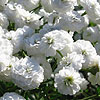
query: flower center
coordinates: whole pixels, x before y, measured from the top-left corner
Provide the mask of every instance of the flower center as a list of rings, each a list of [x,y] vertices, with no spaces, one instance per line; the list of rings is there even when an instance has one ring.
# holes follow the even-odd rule
[[[87,53],[86,50],[82,50],[82,55],[85,55],[86,57]]]
[[[11,65],[7,66],[10,68],[13,66]]]
[[[54,39],[49,37],[47,37],[47,42],[49,45],[54,43]]]
[[[26,68],[26,72],[29,73],[32,71],[32,68],[28,68],[30,67]]]
[[[72,76],[67,77],[69,76],[65,77],[65,80],[64,81],[67,86],[71,85],[72,84],[74,80]]]

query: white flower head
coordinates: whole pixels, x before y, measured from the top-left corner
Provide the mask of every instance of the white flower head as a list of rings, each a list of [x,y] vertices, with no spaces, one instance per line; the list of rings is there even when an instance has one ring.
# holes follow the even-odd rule
[[[44,35],[40,42],[39,48],[40,46],[40,51],[46,55],[47,56],[55,56],[56,54],[56,50],[57,50],[61,51],[65,46],[67,44],[73,43],[73,39],[72,38],[66,31],[60,30],[56,30],[49,32]]]
[[[39,44],[42,36],[40,35],[42,34],[37,34],[39,33],[35,34],[34,34],[30,37],[28,37],[24,39],[24,43],[25,47],[24,50],[26,50],[28,55],[33,55],[31,56],[36,55],[40,55],[41,53],[39,48]]]
[[[88,27],[85,31],[84,29],[83,37],[84,39],[92,42],[93,43],[98,42],[96,41],[100,41],[99,36],[100,38],[100,34],[99,30],[100,30],[98,26],[94,26],[96,27]]]
[[[51,2],[51,0],[41,0],[41,4],[46,11],[48,12],[52,12],[53,10]]]
[[[80,86],[85,79],[81,77],[82,76],[78,73],[80,72],[77,72],[74,68],[70,67],[68,68],[63,68],[63,69],[58,72],[60,73],[55,74],[55,86],[61,94],[67,95],[70,94],[68,95],[73,95],[78,92],[79,92],[79,91],[81,88],[81,86]]]
[[[38,56],[33,56],[32,59],[37,61],[39,64],[44,70],[44,81],[46,81],[46,80],[51,78],[52,71],[51,64],[50,66],[49,62],[46,61],[46,57],[44,55],[40,55]]]
[[[74,31],[72,32],[76,31],[79,32],[80,31],[86,27],[87,27],[88,23],[89,25],[89,21],[87,17],[88,16],[81,16],[78,12],[74,11],[70,12],[68,12],[64,14],[62,14],[60,21],[59,19],[60,26],[61,24],[62,29],[67,30]]]
[[[91,73],[88,73],[88,79],[91,83],[92,85],[96,85],[96,84],[100,85],[100,69],[99,69],[99,73],[98,71],[95,75]],[[100,67],[100,61],[99,63],[99,67]]]
[[[77,41],[73,43],[73,51],[78,52],[76,53],[84,55],[84,57],[91,55],[97,55],[95,48],[93,46],[90,41],[81,40],[77,40]]]
[[[53,9],[57,11],[58,12],[62,13],[66,12],[71,11],[74,9],[74,6],[77,1],[78,0],[51,0],[51,2]]]
[[[9,40],[2,37],[0,37],[0,52],[1,50],[0,54],[12,55],[13,50],[13,46]]]
[[[21,13],[23,10],[24,15],[25,13],[25,12],[22,6],[19,4],[12,2],[10,2],[6,4],[8,5],[5,6],[4,12],[8,17],[9,20],[13,22],[15,22],[16,17],[20,16],[19,15],[18,11],[20,10]]]
[[[79,53],[77,54],[82,54],[83,56],[83,58],[85,62],[83,64],[83,68],[87,68],[86,67],[88,68],[91,64],[92,66],[94,62],[94,57],[98,56],[97,55],[97,54],[95,49],[89,41],[81,40],[77,40],[77,41],[73,43],[73,51]]]
[[[90,81],[92,85],[96,85],[97,84],[97,80],[96,75],[94,75],[90,73],[88,73],[88,80]]]
[[[54,12],[51,13],[48,18],[48,24],[49,22],[52,26],[52,24],[61,26],[58,24],[59,22],[60,17],[58,13],[54,11]]]
[[[84,62],[82,67],[83,69],[95,67],[96,69],[100,69],[100,56],[98,55],[92,55],[85,57],[84,61],[85,59],[85,64]]]
[[[24,28],[19,28],[15,31],[11,31],[6,33],[6,38],[11,41],[11,42],[13,46],[13,53],[16,53],[20,51],[24,48],[24,38],[25,38],[32,35],[34,32],[34,30],[27,26],[22,27]]]
[[[11,70],[11,66],[12,68],[11,64],[13,57],[11,57],[8,55],[4,54],[0,54],[0,80],[8,82],[12,81],[11,80],[10,74]]]
[[[76,54],[78,53],[74,52],[72,53],[71,53],[66,56],[64,56],[60,62],[60,63],[56,69],[55,72],[57,72],[64,67],[70,67],[70,66],[74,68],[74,69],[78,71],[79,70],[82,68],[82,64],[85,62],[82,55],[80,54]]]
[[[18,3],[24,6],[25,9],[30,11],[34,9],[39,6],[39,1],[41,0],[17,0],[17,4]]]
[[[96,78],[95,76],[96,81],[95,81],[99,86],[100,84],[100,71],[96,73]]]
[[[24,90],[29,90],[34,89],[38,87],[39,87],[40,83],[43,82],[44,76],[43,74],[44,72],[43,68],[34,60],[30,59],[32,58],[26,57],[23,59],[21,59],[17,62],[15,64],[12,68],[11,73],[11,77],[13,82],[18,86]]]
[[[51,13],[47,12],[42,8],[41,8],[39,12],[39,15],[44,17],[45,20],[48,20],[49,16]],[[44,1],[45,0],[43,0],[43,1]]]
[[[4,13],[0,13],[0,26],[3,28],[7,28],[9,24],[7,17]]]
[[[43,20],[41,19],[42,20],[38,20],[42,17],[40,15],[33,13],[30,12],[24,9],[22,5],[16,3],[10,2],[10,4],[9,2],[5,8],[4,12],[12,22],[16,22],[15,23],[16,28],[22,27],[21,28],[26,25],[27,25],[33,28],[34,29],[38,29],[40,25],[43,25]]]
[[[96,43],[94,47],[95,47],[97,54],[100,55],[100,42],[99,42],[97,43]]]
[[[73,51],[73,43],[69,43],[71,44],[66,44],[64,48],[64,49],[61,50],[61,54],[64,56],[67,56],[68,53],[72,53]]]
[[[82,5],[86,11],[90,19],[91,20],[96,23],[100,23],[100,4],[96,1],[98,0],[79,0],[80,5]]]
[[[51,24],[48,24],[44,25],[42,29],[41,29],[39,33],[43,35],[49,32],[56,30],[60,30],[60,27],[56,25]]]
[[[25,100],[25,98],[14,92],[8,92],[4,94],[3,97],[0,98],[0,100]]]

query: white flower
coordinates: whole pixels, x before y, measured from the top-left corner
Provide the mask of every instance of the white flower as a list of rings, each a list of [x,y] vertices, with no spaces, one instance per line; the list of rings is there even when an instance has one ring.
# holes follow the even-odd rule
[[[80,73],[80,75],[82,79],[82,84],[80,84],[81,90],[83,90],[87,89],[87,86],[89,83],[84,77],[82,73]]]
[[[41,0],[17,0],[17,4],[18,3],[24,6],[26,10],[30,10],[29,11],[34,9],[39,6],[39,1]]]
[[[9,24],[8,20],[6,15],[2,13],[0,13],[0,26],[3,28],[7,28]]]
[[[85,80],[83,77],[81,77],[80,73],[75,70],[73,69],[75,68],[70,67],[68,68],[63,68],[63,69],[59,71],[60,72],[56,74],[55,77],[55,86],[61,94],[69,95],[67,94],[72,95],[73,95],[78,92],[79,92],[79,91],[81,88],[80,84],[81,86],[82,84]]]
[[[100,85],[100,71],[96,73],[96,78],[95,76],[96,82],[99,86]]]
[[[93,67],[97,67],[99,70],[97,72],[94,70],[96,73],[95,75],[91,73],[88,73],[88,80],[90,81],[92,85],[96,85],[96,84],[100,85],[100,57],[99,55],[97,65]]]
[[[97,55],[95,48],[93,47],[90,41],[81,40],[77,40],[77,41],[73,43],[73,51],[78,52],[76,53],[81,54],[85,57],[91,55]]]
[[[25,47],[24,50],[28,52],[26,53],[29,55],[40,55],[41,53],[39,48],[39,44],[42,36],[40,35],[42,34],[37,34],[39,33],[35,34],[34,34],[30,37],[28,37],[24,39],[24,43]]]
[[[47,12],[42,8],[41,8],[39,12],[39,15],[44,17],[45,20],[48,20],[49,16],[51,13]],[[45,0],[43,0],[43,1],[44,1]]]
[[[74,68],[74,69],[78,71],[79,70],[82,68],[82,64],[86,61],[83,60],[83,56],[80,54],[76,54],[78,53],[74,52],[70,54],[66,54],[68,55],[63,57],[55,71],[56,72],[57,72],[64,67],[70,67],[70,66]]]
[[[77,1],[78,0],[51,0],[51,2],[53,9],[57,11],[58,12],[62,13],[66,12],[71,11],[74,9],[74,6]]]
[[[18,11],[19,17],[15,19],[16,27],[23,27],[25,25],[29,26],[34,29],[38,29],[39,27],[39,26],[43,25],[43,20],[41,19],[40,21],[41,16],[37,14],[33,13],[30,13],[24,10],[24,13],[22,10],[21,12],[19,8],[19,13]],[[23,12],[23,13],[22,14],[22,12]]]
[[[43,25],[43,20],[42,19],[40,20],[41,17],[43,17],[39,15],[34,13],[31,13],[27,16],[26,17],[23,13],[24,17],[22,18],[24,18],[23,22],[26,22],[24,23],[34,29],[38,29],[39,27],[39,26]],[[20,23],[20,22],[19,21],[19,23]]]
[[[37,14],[29,12],[30,11],[25,10],[22,6],[22,5],[15,3],[11,2],[6,5],[8,6],[6,6],[4,11],[5,13],[12,22],[15,22],[15,26],[18,27],[23,27],[25,25],[32,27],[34,29],[38,29],[40,25],[44,24],[43,23],[43,22],[42,18],[40,21],[41,16]]]
[[[86,68],[96,67],[99,68],[100,64],[99,66],[100,60],[99,61],[100,57],[99,55],[88,55],[90,56],[86,56],[85,59],[85,63],[83,63],[83,69]]]
[[[11,60],[12,58],[8,55],[4,54],[0,54],[0,80],[6,81],[7,82],[11,81],[10,73],[11,67]]]
[[[88,73],[88,80],[90,81],[92,85],[96,85],[97,84],[97,80],[96,75],[94,75],[90,73]]]
[[[64,48],[61,50],[61,54],[64,56],[67,56],[68,53],[72,53],[73,51],[73,43],[69,43],[71,44],[66,44]]]
[[[10,41],[2,37],[0,37],[0,54],[12,55],[13,51],[13,46]]]
[[[7,32],[9,32],[5,29],[3,29],[0,25],[0,37],[5,38],[6,31]]]
[[[11,82],[12,81],[11,76],[11,69],[12,67],[15,63],[16,62],[18,61],[18,58],[6,55],[7,54],[1,54],[0,59],[0,80],[2,80],[7,82]]]
[[[34,30],[27,26],[22,27],[24,28],[19,28],[15,31],[11,31],[7,33],[6,34],[6,38],[10,40],[13,46],[13,54],[18,52],[24,48],[24,38],[28,36],[31,36],[34,32]]]
[[[40,34],[44,35],[45,34],[52,31],[56,30],[60,30],[60,27],[57,25],[50,24],[46,24],[46,26],[45,24],[41,30],[40,29]]]
[[[16,85],[24,90],[29,90],[33,89],[38,88],[41,82],[43,82],[44,77],[43,73],[44,71],[42,67],[34,60],[30,59],[32,58],[26,57],[23,59],[18,60],[20,61],[15,62],[15,66],[14,64],[11,70],[11,76],[12,80]]]
[[[53,10],[51,3],[51,0],[41,0],[41,4],[46,11],[48,12],[52,12]]]
[[[40,55],[38,56],[33,56],[32,59],[37,61],[39,64],[44,70],[44,81],[46,81],[46,80],[51,78],[52,71],[51,64],[50,66],[49,62],[46,61],[46,57],[44,55]]]
[[[37,14],[33,13],[29,13],[29,12],[23,9],[22,10],[21,12],[19,8],[17,12],[18,12],[18,18],[17,16],[15,20],[16,26],[17,27],[23,27],[25,25],[29,26],[34,29],[38,29],[40,25],[41,26],[43,24],[43,20],[41,19],[40,21],[41,16]],[[23,12],[23,13],[22,14],[22,12]]]
[[[86,10],[82,9],[80,11],[80,9],[77,11],[81,16],[84,15],[85,11]]]
[[[17,32],[13,31],[9,31],[11,32],[7,32],[6,35],[8,40],[10,40],[13,46],[13,54],[19,52],[23,47],[22,48],[23,44],[23,37],[22,33]]]
[[[89,27],[84,31],[83,36],[84,39],[92,42],[93,43],[98,42],[96,41],[100,41],[99,36],[100,38],[100,34],[99,30],[100,30],[98,26],[94,26],[96,27]]]
[[[87,27],[88,23],[89,25],[89,21],[87,17],[88,16],[81,16],[78,12],[74,11],[70,12],[68,12],[64,14],[62,14],[61,19],[60,18],[59,23],[62,28],[62,29],[66,30],[75,31],[79,32],[80,31],[84,28]]]
[[[19,3],[19,5],[15,3],[11,2],[7,3],[7,5],[5,7],[4,12],[8,17],[10,20],[10,21],[15,22],[15,20],[18,15],[18,10],[19,10],[25,14],[25,12],[23,8]]]
[[[96,50],[95,49],[89,41],[81,40],[77,40],[77,41],[73,43],[73,51],[79,53],[77,54],[82,54],[84,59],[85,63],[83,63],[83,68],[87,68],[91,65],[93,65],[94,61],[94,59],[93,58],[97,56]]]
[[[79,3],[83,6],[87,13],[89,17],[92,21],[96,23],[100,23],[100,4],[96,1],[98,0],[79,0]]]
[[[97,54],[100,55],[100,42],[99,42],[97,43],[96,43],[94,47],[95,47]],[[98,36],[98,38],[99,38],[99,37]]]
[[[40,42],[39,47],[41,52],[47,56],[55,56],[56,54],[56,50],[57,50],[61,51],[65,46],[67,44],[73,43],[73,39],[72,38],[66,31],[60,30],[55,30],[50,32],[49,32],[44,35]]]
[[[51,13],[48,18],[48,23],[56,25],[60,22],[59,21],[60,17],[58,13],[54,11],[54,12]]]
[[[0,100],[25,100],[25,98],[21,96],[14,92],[8,92],[4,94],[3,97],[0,98]]]

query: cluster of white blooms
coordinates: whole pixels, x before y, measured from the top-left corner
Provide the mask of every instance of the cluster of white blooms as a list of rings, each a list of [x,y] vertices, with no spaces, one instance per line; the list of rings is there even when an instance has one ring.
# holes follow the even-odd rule
[[[73,43],[73,39],[72,38],[66,31],[60,30],[55,30],[50,32],[49,32],[45,34],[44,35],[41,40],[39,45],[40,51],[41,53],[46,54],[44,55],[48,57],[49,56],[55,56],[56,54],[56,50],[62,51],[60,50],[64,49],[65,45],[68,44]]]
[[[42,67],[34,60],[28,57],[25,57],[23,60],[23,58],[17,61],[15,65],[14,64],[11,70],[11,77],[13,82],[24,90],[27,90],[36,88],[41,84],[39,83],[43,82],[44,77],[43,73],[44,71]]]
[[[82,90],[86,89],[90,83],[93,85],[100,84],[100,38],[99,40],[100,34],[100,0],[42,0],[0,0],[0,80],[8,82],[13,82],[17,86],[23,90],[30,90],[38,88],[42,82],[46,82],[48,79],[53,78],[54,80],[54,85],[57,90],[62,94],[67,95],[73,95]],[[15,93],[6,93],[0,100],[15,100],[24,100],[24,98],[20,96]],[[87,74],[87,78],[83,75],[85,70]],[[57,63],[53,62],[54,57],[57,61]],[[57,66],[54,68],[52,67]]]
[[[14,92],[8,92],[4,94],[3,97],[0,98],[0,100],[25,100],[25,98],[21,96]]]
[[[15,31],[11,31],[6,33],[5,35],[5,39],[6,37],[9,41],[10,39],[10,41],[13,45],[13,53],[17,53],[18,52],[24,48],[24,38],[30,36],[34,33],[34,30],[28,26],[24,26],[23,28],[19,28]]]
[[[58,12],[62,13],[66,12],[71,11],[74,9],[74,5],[76,4],[77,0],[51,0],[51,2],[53,9],[57,11]]]
[[[38,7],[39,3],[40,0],[15,0],[16,4],[17,3],[22,5],[25,9],[30,11],[31,10],[37,7]],[[13,0],[11,0],[13,1],[15,1]]]
[[[87,27],[88,23],[89,23],[88,19],[86,15],[82,16],[77,12],[75,11],[71,12],[67,12],[66,14],[62,14],[61,16],[61,20],[60,18],[59,23],[61,25],[62,29],[66,30],[75,31],[79,32],[80,31],[86,27]]]
[[[85,80],[81,75],[81,74],[77,72],[74,68],[70,67],[68,68],[63,68],[63,69],[59,71],[60,72],[56,74],[55,77],[55,87],[57,87],[59,92],[66,95],[68,94],[72,95],[79,91],[82,87],[81,86],[85,84],[83,84]],[[86,87],[84,86],[83,86],[84,88]]]
[[[42,20],[38,20],[42,17],[40,15],[30,12],[24,9],[24,8],[21,4],[13,3],[15,2],[11,2],[9,3],[8,3],[4,10],[4,13],[8,16],[11,21],[15,22],[16,27],[19,27],[20,28],[24,26],[25,25],[27,25],[35,29],[38,28],[39,28],[39,26],[43,24],[43,21]]]
[[[83,6],[87,13],[90,19],[94,22],[98,24],[100,24],[100,6],[99,2],[96,1],[98,0],[77,0],[79,1],[79,5],[80,4]]]

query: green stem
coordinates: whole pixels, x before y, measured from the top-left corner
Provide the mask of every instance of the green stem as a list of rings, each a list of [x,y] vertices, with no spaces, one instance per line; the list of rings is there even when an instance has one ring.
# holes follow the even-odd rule
[[[62,53],[58,50],[56,50],[59,55],[63,58],[63,57]]]
[[[85,98],[81,99],[78,100],[88,100],[89,99],[97,96],[97,94],[91,96],[89,96]]]
[[[27,56],[24,51],[22,52],[25,57]]]

